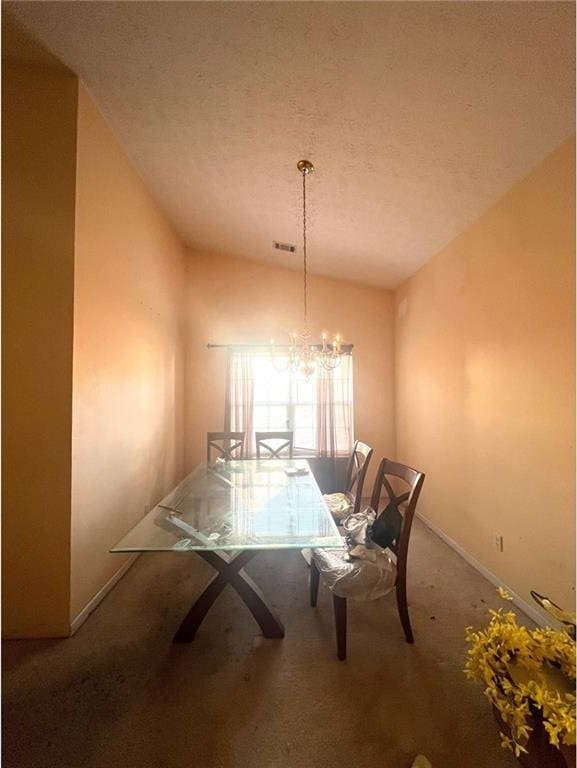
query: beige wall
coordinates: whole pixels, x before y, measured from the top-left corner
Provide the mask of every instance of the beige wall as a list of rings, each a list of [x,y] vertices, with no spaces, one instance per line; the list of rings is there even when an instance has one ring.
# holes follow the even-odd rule
[[[248,261],[197,253],[189,253],[186,308],[188,330],[186,379],[185,454],[187,469],[206,458],[206,431],[223,429],[226,373],[226,349],[206,349],[206,343],[268,343],[271,336],[279,343],[292,330],[300,330],[302,323],[302,273]],[[319,338],[322,331],[341,333],[346,341],[354,344],[354,390],[355,436],[372,445],[377,456],[392,455],[394,451],[393,398],[393,338],[392,293],[318,276],[311,276],[309,296],[311,333]],[[372,483],[372,472],[367,481]]]
[[[575,517],[574,458],[574,283],[574,140],[563,145],[399,289],[396,295],[396,417],[398,458],[428,473],[419,507],[427,518],[529,603],[531,587],[568,607],[574,604]],[[500,554],[493,546],[493,533],[504,535],[504,551]]]
[[[75,616],[118,570],[126,558],[107,552],[182,476],[182,385],[183,367],[182,310],[184,279],[184,248],[162,216],[86,91],[80,86],[78,112],[78,143],[74,341],[72,502],[72,573],[71,618]]]
[[[3,61],[2,157],[3,255],[2,278],[2,368],[3,374],[2,439],[3,632],[12,637],[67,635],[70,585],[70,481],[75,194],[77,79],[68,73],[12,61]]]

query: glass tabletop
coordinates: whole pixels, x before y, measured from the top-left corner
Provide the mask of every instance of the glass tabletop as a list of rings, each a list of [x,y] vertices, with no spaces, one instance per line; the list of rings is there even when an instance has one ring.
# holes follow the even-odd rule
[[[213,465],[201,464],[152,510],[113,548],[111,552],[275,549],[341,547],[342,540],[306,460],[239,460]]]

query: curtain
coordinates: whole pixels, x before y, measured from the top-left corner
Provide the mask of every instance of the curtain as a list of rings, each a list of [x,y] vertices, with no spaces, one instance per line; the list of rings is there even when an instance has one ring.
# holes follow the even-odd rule
[[[333,457],[350,455],[353,443],[353,403],[352,380],[352,359],[351,355],[345,355],[336,369],[328,371],[319,366],[317,373],[317,402],[316,455],[320,457]]]
[[[225,431],[245,431],[244,456],[249,458],[255,455],[255,444],[253,423],[254,405],[254,378],[252,366],[252,355],[250,351],[229,350],[225,413]]]

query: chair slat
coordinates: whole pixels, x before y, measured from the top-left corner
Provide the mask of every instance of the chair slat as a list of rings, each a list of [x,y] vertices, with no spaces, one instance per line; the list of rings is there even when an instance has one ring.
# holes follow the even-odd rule
[[[207,462],[211,464],[211,452],[216,451],[219,455],[218,457],[227,461],[235,459],[244,459],[244,453],[245,431],[236,431],[234,432],[207,432]]]
[[[357,440],[354,445],[352,453],[347,466],[345,485],[345,493],[349,493],[354,500],[353,512],[356,513],[360,511],[364,482],[371,458],[373,453],[373,449],[365,443]]]
[[[256,431],[255,435],[257,460],[263,458],[274,459],[287,458],[281,455],[284,451],[288,451],[288,458],[293,459],[293,431],[284,431],[280,432],[272,431]],[[272,441],[282,440],[281,445],[275,448],[268,443]],[[262,449],[267,452],[263,457],[261,454]]]

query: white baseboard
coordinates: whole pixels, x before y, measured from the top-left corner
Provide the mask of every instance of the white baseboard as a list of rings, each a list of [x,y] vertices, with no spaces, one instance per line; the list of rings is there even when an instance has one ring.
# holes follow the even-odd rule
[[[539,610],[526,602],[506,584],[478,561],[440,529],[417,511],[416,516],[436,535],[440,538],[476,570],[489,581],[497,587],[503,587],[511,596],[515,605],[539,626],[550,626],[550,621]]]
[[[105,597],[119,581],[138,558],[140,553],[136,553],[129,558],[77,615],[71,622],[70,631],[70,636],[74,634]]]

